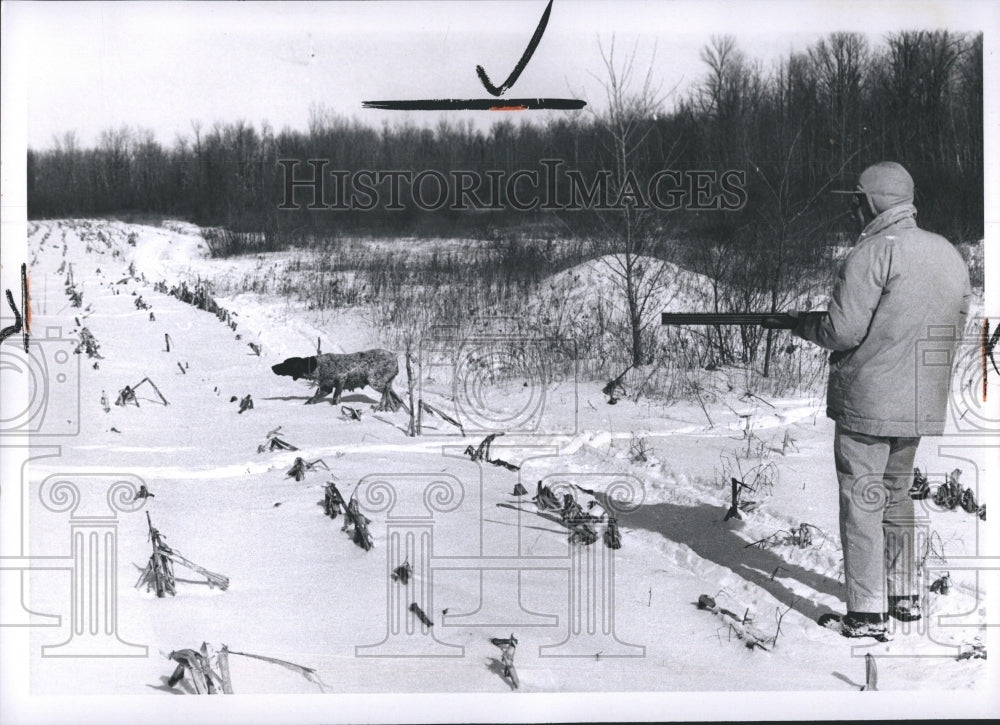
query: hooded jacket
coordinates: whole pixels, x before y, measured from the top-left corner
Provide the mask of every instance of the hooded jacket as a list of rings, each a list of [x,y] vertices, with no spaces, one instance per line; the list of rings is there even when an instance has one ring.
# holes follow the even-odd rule
[[[868,224],[840,269],[827,312],[804,313],[793,333],[831,351],[826,414],[848,430],[870,435],[889,437],[913,437],[943,434],[955,351],[964,330],[972,294],[967,267],[960,254],[944,237],[919,229],[915,221],[916,209],[909,203],[887,208]]]

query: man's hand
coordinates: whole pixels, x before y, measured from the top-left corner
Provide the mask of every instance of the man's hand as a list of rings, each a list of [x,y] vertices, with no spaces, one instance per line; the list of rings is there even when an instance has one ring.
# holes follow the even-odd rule
[[[796,336],[819,345],[818,341],[819,327],[828,316],[828,311],[810,311],[797,313],[797,322],[793,329],[793,334]]]
[[[794,329],[798,321],[798,312],[789,312],[791,313],[776,314],[772,316],[765,317],[761,325],[767,329]]]

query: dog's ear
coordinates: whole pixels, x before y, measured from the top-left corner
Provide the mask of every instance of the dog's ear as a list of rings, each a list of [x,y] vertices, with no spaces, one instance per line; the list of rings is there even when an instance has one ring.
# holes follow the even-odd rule
[[[296,357],[292,358],[289,358],[286,362],[287,369],[293,380],[297,380],[305,374],[304,369],[305,367],[303,358]]]
[[[300,371],[302,358],[293,357],[286,359],[282,362],[272,366],[272,370],[276,375],[283,376],[290,376],[296,381],[302,374]]]
[[[297,380],[301,377],[310,377],[318,367],[318,364],[315,356],[302,358],[300,357],[290,358],[287,363],[292,376],[293,380]]]
[[[312,375],[318,366],[315,356],[305,358],[297,357],[288,358],[281,363],[272,366],[272,370],[275,374],[283,376],[290,376],[293,380]]]

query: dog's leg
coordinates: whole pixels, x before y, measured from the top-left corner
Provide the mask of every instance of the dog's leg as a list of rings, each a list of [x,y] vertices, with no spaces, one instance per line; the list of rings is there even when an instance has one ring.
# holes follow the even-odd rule
[[[382,396],[377,408],[378,411],[384,411],[395,412],[399,410],[399,402],[401,402],[395,394],[390,385],[387,385],[382,392]]]
[[[307,400],[305,404],[315,404],[319,402],[324,397],[329,394],[332,390],[332,388],[328,386],[320,386],[317,390],[313,397]]]
[[[340,385],[337,385],[334,391],[333,397],[330,403],[335,405],[339,403],[341,398],[342,388]]]

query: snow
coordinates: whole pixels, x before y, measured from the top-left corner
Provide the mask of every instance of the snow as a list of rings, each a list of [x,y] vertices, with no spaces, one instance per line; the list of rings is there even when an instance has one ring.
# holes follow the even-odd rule
[[[583,263],[553,275],[540,286],[527,307],[527,318],[537,321],[546,328],[573,339],[588,339],[608,327],[607,320],[626,320],[623,271],[626,258],[622,255],[606,255]],[[637,293],[640,302],[645,304],[645,317],[654,316],[660,312],[713,310],[710,283],[704,276],[654,258],[636,255],[632,262],[637,270],[636,277],[641,280]]]
[[[38,489],[47,475],[127,473],[140,477],[155,495],[144,507],[168,544],[199,565],[230,577],[229,590],[209,589],[197,574],[178,567],[178,596],[161,599],[132,587],[150,554],[145,515],[121,514],[117,528],[117,632],[123,641],[148,645],[147,658],[60,659],[39,656],[40,647],[68,640],[72,615],[67,571],[32,571],[29,609],[61,616],[61,625],[32,629],[32,694],[162,695],[187,689],[165,687],[174,666],[164,654],[203,643],[288,660],[314,669],[332,693],[509,693],[490,639],[516,633],[520,692],[855,691],[864,683],[864,652],[875,655],[882,691],[961,690],[985,686],[985,661],[956,659],[957,650],[985,637],[987,578],[956,568],[949,596],[929,594],[930,614],[920,626],[899,626],[890,644],[850,641],[815,624],[820,613],[845,609],[832,456],[833,427],[815,398],[758,400],[723,391],[705,412],[697,402],[666,404],[643,398],[607,405],[602,381],[564,379],[545,387],[538,427],[516,426],[492,445],[492,456],[522,465],[518,472],[470,461],[462,452],[485,434],[463,435],[438,417],[425,415],[426,436],[407,438],[405,413],[373,413],[379,394],[369,389],[345,392],[342,403],[363,410],[362,421],[347,421],[335,405],[302,405],[313,394],[305,382],[273,375],[269,367],[290,355],[312,355],[318,338],[324,351],[352,351],[373,346],[377,336],[358,309],[319,314],[298,303],[245,292],[217,298],[239,324],[235,332],[210,314],[153,290],[152,283],[223,279],[282,256],[210,260],[197,227],[175,221],[157,228],[89,219],[34,222],[30,234],[33,328],[59,325],[74,340],[81,324],[95,334],[103,359],[80,358],[81,433],[62,440],[62,456],[31,461],[29,551],[59,556],[68,551],[67,518],[41,506]],[[347,499],[360,481],[387,480],[397,496],[392,515],[433,523],[434,576],[417,575],[406,601],[432,590],[433,636],[416,632],[405,646],[452,655],[435,659],[358,656],[358,648],[379,643],[389,632],[389,514],[362,498],[376,545],[365,553],[322,511],[323,485],[332,478]],[[602,540],[588,547],[570,545],[562,525],[538,515],[530,500],[538,480],[568,481],[603,494],[629,480],[638,483],[636,508],[619,516],[623,547],[613,554],[612,606],[590,610],[613,618],[613,636],[569,637],[575,623],[568,571],[572,557],[605,557]],[[916,461],[935,484],[956,466],[981,501],[989,499],[987,448],[948,449],[946,439],[926,439]],[[320,688],[292,671],[234,655],[230,665],[237,694],[317,693]],[[597,260],[551,278],[535,304],[547,305],[557,298],[583,307],[608,298],[604,261]],[[934,510],[926,514],[948,557],[979,556],[980,522],[974,515]],[[770,635],[782,629],[771,651],[747,650],[718,618],[694,606],[705,593]],[[657,310],[702,310],[710,294],[705,279],[674,266]],[[771,486],[752,495],[758,506],[725,523],[732,467],[767,469]],[[479,403],[494,416],[517,416],[535,389],[518,380],[492,386],[478,380]],[[805,522],[816,528],[812,547],[747,545]],[[120,389],[149,377],[170,403],[164,407],[147,384],[138,388],[140,407],[113,405]],[[459,410],[442,380],[421,380],[427,401],[444,411]],[[430,480],[457,482],[451,498],[429,512],[423,486]],[[70,307],[59,266],[66,260],[83,295],[83,309]],[[298,482],[284,474],[298,456],[329,465]],[[269,431],[281,426],[280,436],[300,450],[258,453]],[[474,562],[481,558],[513,557],[512,570],[475,571]],[[631,461],[630,446],[640,437],[648,443],[647,461]],[[545,656],[567,641],[577,657]],[[250,393],[255,407],[240,415],[235,401]],[[155,322],[134,304],[136,293],[152,306]],[[519,499],[510,494],[519,480],[530,494]],[[107,413],[99,403],[103,392],[112,403]],[[395,389],[405,394],[405,371]]]

